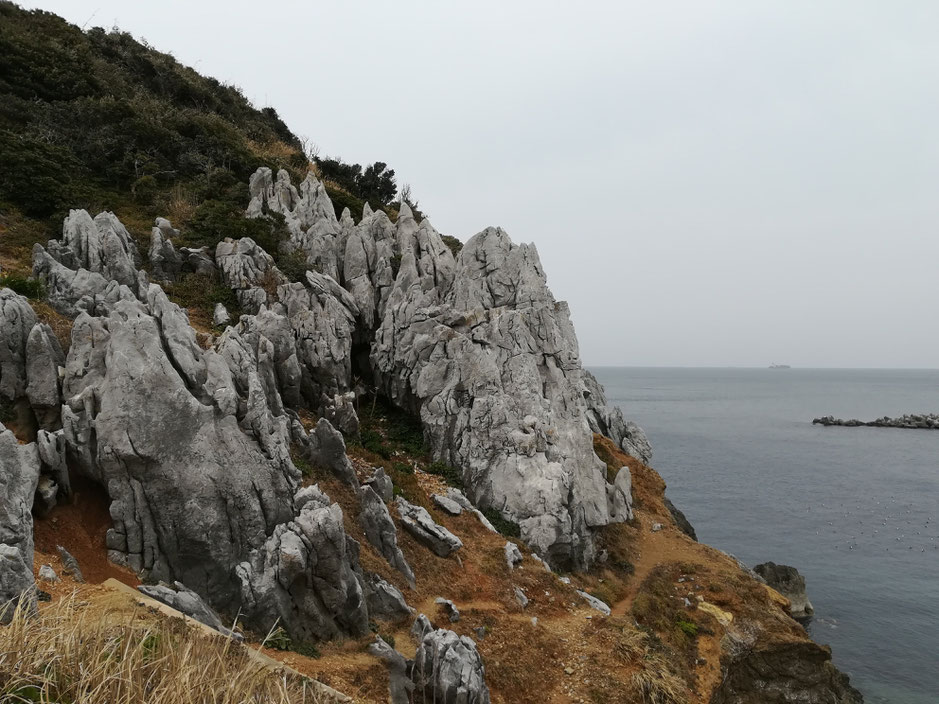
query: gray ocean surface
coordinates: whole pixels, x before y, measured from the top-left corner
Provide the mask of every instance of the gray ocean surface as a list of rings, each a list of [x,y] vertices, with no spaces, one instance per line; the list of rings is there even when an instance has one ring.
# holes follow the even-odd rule
[[[633,368],[591,368],[606,389],[608,400],[645,429],[654,447],[653,465],[668,483],[668,495],[695,526],[699,540],[733,554],[751,566],[768,560],[796,566],[806,578],[808,595],[816,610],[808,631],[816,641],[832,646],[834,660],[870,703],[927,704],[939,703],[939,430],[813,427],[812,418],[825,415],[866,420],[915,412],[939,412],[939,370],[872,370]]]

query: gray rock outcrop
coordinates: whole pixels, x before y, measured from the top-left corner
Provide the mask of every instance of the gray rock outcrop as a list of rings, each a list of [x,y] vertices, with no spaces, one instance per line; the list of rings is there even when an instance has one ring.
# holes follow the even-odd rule
[[[449,250],[426,220],[419,226],[406,217],[396,227],[402,262],[372,349],[372,365],[386,394],[400,406],[419,413],[435,458],[462,469],[464,484],[473,503],[494,508],[520,525],[524,541],[557,564],[585,566],[595,558],[592,530],[616,519],[610,514],[603,463],[594,455],[577,344],[566,305],[553,300],[533,246],[513,244],[502,230],[490,228],[468,240],[455,263]]]
[[[8,622],[12,616],[12,609],[18,600],[23,599],[28,610],[35,607],[35,582],[33,574],[33,561],[34,551],[31,509],[40,475],[40,465],[38,451],[35,444],[20,445],[13,433],[0,424],[0,606],[3,622]]]
[[[778,565],[772,562],[767,562],[754,566],[753,571],[771,587],[790,600],[790,615],[798,619],[807,619],[813,615],[814,609],[806,594],[805,580],[795,567],[784,565]]]
[[[389,672],[389,691],[391,704],[412,704],[411,693],[414,688],[414,683],[409,679],[407,671],[411,664],[407,659],[384,641],[380,636],[376,636],[376,642],[368,646],[369,653],[384,662]]]
[[[0,287],[0,399],[11,401],[21,397],[25,394],[27,382],[27,345],[30,334],[38,320],[27,300],[10,289]]]
[[[401,591],[377,575],[373,574],[366,578],[367,601],[369,615],[373,618],[382,618],[388,620],[398,620],[411,616],[412,610],[407,604]]]
[[[631,421],[625,419],[620,407],[609,407],[603,388],[591,372],[584,370],[583,380],[584,384],[583,394],[588,407],[587,416],[592,432],[606,436],[615,442],[623,451],[647,465],[651,463],[652,448],[644,431]]]
[[[403,575],[413,590],[415,586],[415,577],[411,567],[406,560],[397,542],[397,530],[386,505],[382,499],[371,486],[365,485],[358,490],[360,505],[359,521],[368,541],[388,562],[392,566]]]
[[[490,700],[489,689],[485,682],[485,666],[473,640],[444,629],[438,629],[425,632],[416,651],[411,677],[414,684],[414,698],[419,701],[432,701],[441,704],[488,704]]]
[[[462,541],[446,528],[434,522],[427,510],[422,507],[407,502],[404,498],[399,496],[395,502],[403,528],[420,543],[431,550],[440,557],[447,557],[463,546]]]

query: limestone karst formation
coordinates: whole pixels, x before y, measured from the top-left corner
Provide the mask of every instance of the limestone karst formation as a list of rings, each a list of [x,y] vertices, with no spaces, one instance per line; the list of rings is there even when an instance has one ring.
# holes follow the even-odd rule
[[[360,482],[346,455],[342,433],[357,434],[356,395],[365,384],[420,420],[433,458],[457,468],[464,482],[457,509],[491,509],[520,526],[522,540],[553,566],[586,568],[595,558],[595,529],[631,517],[630,482],[607,483],[605,464],[593,453],[592,432],[600,432],[646,462],[651,451],[641,431],[608,406],[597,381],[582,369],[567,306],[553,299],[533,245],[515,245],[501,228],[488,228],[471,239],[455,257],[427,219],[418,222],[405,204],[395,222],[367,207],[357,224],[347,211],[338,219],[322,185],[311,175],[296,189],[285,173],[261,169],[252,177],[246,218],[283,214],[290,234],[283,246],[302,255],[309,268],[299,282],[280,273],[272,256],[250,239],[220,241],[214,252],[175,247],[176,230],[162,217],[153,227],[147,268],[132,236],[113,214],[70,211],[60,238],[34,247],[34,277],[44,284],[50,306],[73,321],[67,354],[21,296],[0,289],[0,394],[10,402],[27,403],[40,426],[36,442],[3,454],[8,485],[2,505],[4,565],[0,586],[7,600],[32,589],[30,506],[42,483],[46,503],[69,494],[67,466],[104,487],[110,502],[109,558],[152,581],[176,582],[227,614],[238,612],[247,625],[264,630],[279,622],[296,639],[319,639],[367,631],[370,610],[407,613],[406,600],[397,589],[358,565],[359,545],[344,531],[342,509],[316,486],[303,487],[292,451],[325,468],[356,490],[367,540],[413,587],[416,576],[396,544],[395,516],[420,542],[442,557],[459,551],[462,542],[420,508],[400,499],[390,511],[391,485],[384,473]],[[162,286],[189,272],[216,273],[236,294],[242,315],[226,324],[228,311],[216,311],[217,334],[197,334],[184,310],[169,300]],[[296,412],[306,407],[321,417],[315,428],[305,431]],[[0,442],[16,444],[10,432],[1,432]]]

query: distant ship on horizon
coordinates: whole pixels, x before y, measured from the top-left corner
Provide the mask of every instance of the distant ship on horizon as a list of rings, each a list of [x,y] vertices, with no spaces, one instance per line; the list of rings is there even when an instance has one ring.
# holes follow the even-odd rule
[[[769,367],[769,369],[791,369],[791,366],[786,364],[782,364],[772,363]]]

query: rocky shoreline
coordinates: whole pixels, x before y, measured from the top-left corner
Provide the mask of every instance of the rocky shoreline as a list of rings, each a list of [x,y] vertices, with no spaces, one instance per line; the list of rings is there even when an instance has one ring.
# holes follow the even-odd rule
[[[846,420],[835,418],[831,415],[813,419],[813,425],[850,427],[872,427],[918,429],[939,429],[939,414],[929,413],[925,414],[908,414],[895,418],[891,418],[887,416],[871,421],[862,421],[855,419]]]

